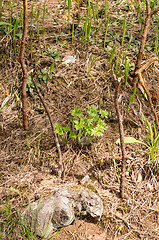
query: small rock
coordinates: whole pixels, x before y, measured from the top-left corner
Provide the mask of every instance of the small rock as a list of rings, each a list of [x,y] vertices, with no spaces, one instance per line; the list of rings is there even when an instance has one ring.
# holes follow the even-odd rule
[[[79,195],[77,200],[78,202],[77,206],[82,215],[85,215],[90,214],[93,218],[97,218],[99,221],[102,215],[103,209],[103,204],[101,198],[97,196],[94,192],[85,190],[83,190]]]
[[[22,221],[25,226],[29,228],[31,232],[41,237],[45,236],[46,237],[53,231],[59,228],[64,227],[69,225],[73,222],[74,218],[74,208],[76,208],[78,214],[85,215],[89,215],[100,220],[103,210],[103,204],[101,198],[97,196],[94,192],[85,190],[84,188],[79,188],[77,187],[74,191],[69,189],[62,188],[53,193],[53,195],[46,199],[42,200],[40,198],[39,202],[35,202],[26,208],[22,214]]]
[[[57,229],[58,228],[66,226],[72,223],[74,219],[74,214],[72,206],[72,204],[68,198],[64,196],[58,196],[60,197],[54,196],[52,196],[47,199],[42,200],[38,208],[38,203],[32,203],[30,207],[29,205],[25,210],[22,215],[22,219],[25,226],[30,227],[32,222],[32,229],[33,233],[37,235],[42,237],[43,236],[47,237],[52,231]],[[30,223],[30,226],[28,226],[28,223]]]

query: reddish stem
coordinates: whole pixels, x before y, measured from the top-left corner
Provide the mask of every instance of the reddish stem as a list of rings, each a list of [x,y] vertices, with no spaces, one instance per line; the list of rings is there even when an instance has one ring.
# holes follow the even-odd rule
[[[27,113],[27,95],[26,91],[27,81],[27,73],[26,66],[24,60],[25,45],[25,41],[27,33],[27,0],[23,0],[23,14],[24,18],[23,27],[23,34],[22,38],[21,45],[20,60],[23,74],[22,91],[22,104],[23,120],[23,125],[25,130],[28,130],[28,126]]]
[[[115,106],[118,119],[119,128],[120,138],[120,142],[122,154],[122,164],[121,168],[120,185],[120,196],[123,200],[124,196],[124,192],[125,180],[125,167],[126,163],[125,154],[125,150],[124,135],[124,131],[123,127],[122,118],[119,107],[118,99],[120,87],[120,83],[118,80],[116,84],[115,97]]]

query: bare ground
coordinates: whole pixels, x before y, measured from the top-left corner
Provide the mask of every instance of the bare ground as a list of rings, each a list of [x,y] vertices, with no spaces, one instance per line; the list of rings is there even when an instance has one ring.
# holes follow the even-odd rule
[[[28,195],[32,201],[38,200],[42,193],[45,198],[61,186],[67,186],[80,184],[83,177],[87,174],[91,179],[88,187],[96,191],[103,201],[104,205],[104,212],[100,222],[94,222],[88,219],[76,219],[73,224],[63,229],[54,239],[82,239],[86,240],[109,239],[159,239],[159,170],[157,164],[148,165],[149,156],[143,151],[139,153],[135,150],[146,149],[141,146],[126,145],[127,163],[127,173],[125,191],[125,200],[120,200],[119,195],[118,170],[120,171],[121,163],[121,156],[120,147],[115,143],[119,136],[117,119],[114,104],[114,96],[115,84],[112,70],[116,64],[111,68],[109,63],[110,53],[103,50],[104,26],[100,31],[91,41],[88,48],[79,40],[78,31],[72,42],[71,26],[67,20],[67,9],[63,10],[63,3],[59,6],[59,1],[46,0],[45,33],[42,35],[42,21],[43,1],[34,1],[34,9],[41,9],[40,16],[40,40],[37,39],[37,25],[33,24],[33,60],[30,59],[30,39],[28,34],[26,46],[26,61],[28,73],[33,68],[38,72],[43,68],[49,68],[51,63],[55,62],[55,71],[52,79],[45,84],[41,81],[40,90],[51,114],[53,123],[58,122],[64,126],[69,122],[69,117],[72,109],[78,106],[82,111],[86,112],[86,106],[93,104],[98,106],[101,101],[101,108],[109,111],[109,116],[106,122],[108,128],[102,138],[95,138],[90,146],[80,147],[75,142],[69,141],[61,146],[65,168],[65,175],[63,181],[59,182],[57,178],[58,154],[48,118],[35,91],[33,91],[33,95],[28,94],[28,111],[29,129],[27,133],[23,130],[21,106],[21,67],[19,61],[19,47],[17,39],[16,53],[13,52],[10,38],[1,31],[2,37],[0,54],[3,58],[0,62],[0,103],[2,104],[7,97],[10,101],[0,113],[0,210],[3,221],[6,204],[10,203],[13,210],[19,209],[21,211],[28,203]],[[138,90],[133,103],[127,112],[128,103],[133,91],[131,84],[131,76],[126,87],[121,86],[119,101],[123,119],[125,136],[132,136],[142,141],[144,130],[141,118],[142,111],[152,125],[152,114],[148,103],[144,98],[142,93]],[[112,24],[108,30],[110,40],[109,45],[118,43],[118,50],[122,53],[121,40],[123,26],[120,22],[127,12],[128,31],[133,33],[134,48],[130,49],[128,55],[132,63],[136,61],[135,47],[138,47],[137,41],[141,40],[139,23],[130,21],[129,17],[136,16],[135,7],[129,8],[125,2],[116,6],[116,2],[108,3],[108,10]],[[156,62],[144,72],[147,85],[152,94],[154,106],[159,116],[159,110],[158,96],[159,92],[158,78],[159,74],[159,66]],[[44,54],[49,49],[57,49],[61,52],[57,60]],[[76,62],[68,66],[63,63],[63,58],[70,55],[76,57]],[[15,1],[15,5],[13,15],[15,19],[22,6]],[[149,58],[153,56],[152,48],[144,53],[143,63]],[[81,8],[80,16],[85,16],[87,6],[85,1]],[[14,232],[5,239],[21,239]],[[95,58],[89,77],[88,74],[93,54]],[[7,21],[10,15],[4,12],[3,21]],[[151,48],[152,38],[149,33],[147,41]],[[153,36],[155,28],[152,22],[150,30]],[[76,5],[73,1],[71,15],[76,9]],[[129,40],[125,39],[124,49],[126,49]],[[99,9],[102,9],[103,1],[99,1]],[[113,38],[117,32],[121,35],[117,39]],[[29,1],[28,5],[30,17],[31,6]],[[5,1],[2,6],[8,8]],[[8,97],[11,92],[13,93],[11,98]],[[83,26],[83,19],[79,25]],[[114,159],[117,169],[115,170]]]

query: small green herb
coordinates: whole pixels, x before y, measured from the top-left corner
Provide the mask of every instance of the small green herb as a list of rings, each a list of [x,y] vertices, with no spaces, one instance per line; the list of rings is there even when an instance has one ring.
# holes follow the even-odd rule
[[[59,51],[58,49],[54,49],[52,52],[49,48],[48,51],[45,53],[44,54],[51,57],[55,59],[60,59],[60,58],[59,54],[63,51]]]
[[[156,159],[159,155],[159,135],[157,135],[157,132],[156,127],[154,122],[153,121],[154,133],[149,121],[145,118],[143,114],[142,115],[143,124],[145,131],[145,137],[144,135],[145,142],[139,141],[132,137],[125,137],[124,140],[125,143],[130,143],[128,144],[136,143],[140,144],[145,145],[148,151],[146,151],[148,154],[151,160],[148,162],[150,163]],[[145,127],[147,127],[149,134],[146,133],[146,129]],[[116,143],[120,143],[120,139],[119,138],[116,142]],[[146,126],[145,125],[146,123]]]
[[[87,112],[85,116],[83,114],[81,110],[77,107],[72,110],[70,119],[71,127],[69,128],[68,126],[62,127],[59,123],[55,123],[55,129],[57,134],[61,136],[64,141],[68,139],[69,138],[76,138],[79,143],[85,139],[90,142],[91,142],[92,138],[96,136],[102,136],[107,127],[103,119],[108,117],[108,112],[105,110],[100,109],[99,111],[95,105],[88,105],[87,108]]]

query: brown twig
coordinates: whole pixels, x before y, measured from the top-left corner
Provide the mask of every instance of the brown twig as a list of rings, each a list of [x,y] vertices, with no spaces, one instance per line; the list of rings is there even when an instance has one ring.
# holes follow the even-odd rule
[[[153,112],[155,118],[155,122],[158,130],[159,123],[157,114],[153,106],[153,105],[150,93],[145,83],[144,79],[142,75],[142,73],[149,65],[155,61],[159,61],[157,57],[152,57],[154,58],[149,59],[149,61],[143,66],[134,73],[138,75],[140,84],[142,85],[147,96],[147,98],[149,102],[151,109],[152,113]]]
[[[159,7],[158,7],[151,12],[151,17],[159,11]]]
[[[23,120],[23,125],[25,130],[28,130],[28,126],[27,113],[27,95],[26,91],[27,81],[27,73],[26,66],[24,60],[25,45],[25,41],[27,33],[27,23],[28,25],[27,16],[27,0],[23,0],[23,14],[24,18],[23,25],[23,34],[21,44],[20,60],[23,74],[22,91],[22,104]]]
[[[34,80],[33,75],[32,77],[32,81],[34,85],[38,95],[44,107],[49,119],[52,130],[55,137],[56,146],[58,151],[59,158],[58,165],[58,177],[61,179],[64,169],[62,161],[62,155],[60,146],[57,135],[55,129],[55,128],[52,121],[50,113],[46,105],[40,92]]]
[[[138,54],[136,63],[135,68],[135,73],[139,68],[140,70],[142,58],[144,50],[147,37],[149,25],[150,25],[151,13],[150,3],[149,0],[146,0],[146,9],[147,15],[145,23],[144,30],[141,42],[140,49]],[[133,80],[133,85],[135,86],[138,82],[138,76],[136,73]]]
[[[151,17],[156,13],[159,11],[159,7],[152,11],[151,10],[150,5],[150,1],[148,0],[146,0],[146,9],[147,15],[145,23],[144,30],[141,42],[139,53],[137,57],[137,59],[135,67],[135,73],[133,81],[133,85],[135,86],[138,82],[139,81],[147,95],[148,100],[150,105],[150,107],[155,117],[155,121],[158,129],[158,124],[159,124],[157,115],[152,103],[151,96],[144,80],[142,76],[142,71],[143,73],[144,69],[148,67],[150,63],[157,60],[157,58],[153,58],[149,60],[147,64],[146,64],[142,67],[141,68],[141,63],[144,50],[147,36],[150,23]]]
[[[124,133],[123,125],[122,120],[122,118],[119,107],[118,99],[120,87],[120,82],[117,78],[116,83],[115,98],[115,106],[118,119],[119,128],[120,138],[120,143],[122,154],[122,164],[121,168],[120,183],[120,197],[123,198],[124,198],[124,194],[125,178],[125,167],[126,163],[125,152]],[[116,80],[116,77],[114,77],[115,78]]]
[[[150,93],[147,87],[146,86],[144,79],[140,71],[139,73],[138,71],[139,81],[143,87],[145,92],[147,96],[147,98],[149,102],[151,109],[151,110],[153,113],[155,118],[156,128],[158,129],[159,124],[158,119],[158,117],[156,112],[153,106],[152,100],[150,94]]]

